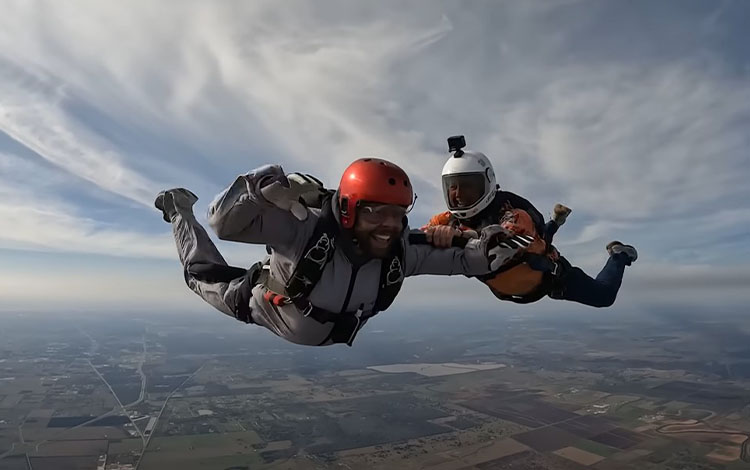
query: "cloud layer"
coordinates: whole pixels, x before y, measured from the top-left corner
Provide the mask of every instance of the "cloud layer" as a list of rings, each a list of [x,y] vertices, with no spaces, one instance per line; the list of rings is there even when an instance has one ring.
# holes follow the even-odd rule
[[[188,186],[202,197],[196,208],[200,220],[211,197],[238,174],[267,162],[281,162],[286,170],[314,172],[333,187],[346,164],[358,156],[375,155],[395,160],[413,176],[420,198],[411,220],[415,226],[443,207],[438,185],[447,136],[464,132],[471,147],[490,155],[502,186],[527,196],[545,213],[558,200],[573,206],[574,214],[558,236],[558,245],[577,264],[595,272],[604,260],[603,244],[616,237],[637,244],[645,264],[666,273],[701,265],[699,277],[727,264],[742,278],[750,250],[748,127],[750,123],[750,56],[740,45],[749,38],[739,19],[750,8],[739,1],[714,6],[686,1],[679,9],[639,1],[627,8],[615,2],[431,2],[359,4],[340,1],[286,3],[282,9],[275,2],[181,3],[129,2],[127,8],[91,1],[71,7],[58,2],[8,1],[0,27],[0,249],[24,250],[34,262],[43,263],[38,251],[79,252],[138,258],[175,258],[168,230],[151,205],[156,192],[169,186]],[[261,250],[220,244],[238,263]]]

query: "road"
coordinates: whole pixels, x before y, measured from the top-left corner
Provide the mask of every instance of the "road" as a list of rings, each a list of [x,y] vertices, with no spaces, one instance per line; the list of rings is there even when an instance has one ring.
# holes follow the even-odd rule
[[[160,419],[169,401],[176,392],[186,383],[190,380],[204,367],[205,363],[204,363],[189,376],[184,380],[174,389],[170,393],[166,398],[157,416],[151,433],[147,438],[141,454],[135,466],[134,470],[138,470],[142,461],[151,439],[155,433],[155,431],[157,428],[159,419]]]
[[[89,334],[86,331],[79,328],[80,333],[87,337],[91,343],[86,361],[95,373],[110,391],[117,404],[112,410],[95,417],[85,422],[66,429],[54,435],[52,439],[47,439],[36,443],[35,449],[38,453],[40,446],[71,430],[92,424],[100,420],[113,415],[121,413],[127,416],[137,432],[140,436],[142,441],[145,445],[146,440],[145,436],[129,415],[126,408],[141,403],[145,397],[146,377],[143,371],[143,366],[147,358],[147,350],[145,332],[143,338],[143,352],[137,369],[141,378],[141,390],[139,398],[135,401],[126,405],[123,405],[111,386],[102,374],[98,371],[89,358],[93,356],[99,349],[99,343]],[[19,425],[19,434],[22,436],[22,429]],[[23,439],[21,436],[21,443]]]

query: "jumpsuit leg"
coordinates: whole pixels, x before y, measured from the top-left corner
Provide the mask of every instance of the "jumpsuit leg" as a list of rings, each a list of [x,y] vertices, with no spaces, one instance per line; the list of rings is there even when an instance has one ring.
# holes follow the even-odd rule
[[[251,296],[252,285],[250,277],[245,275],[245,269],[229,267],[204,228],[196,220],[191,207],[198,198],[184,190],[170,190],[165,193],[163,202],[164,212],[170,220],[179,258],[183,266],[185,279],[187,286],[208,303],[223,313],[236,318],[241,307],[246,306]],[[205,273],[210,272],[220,272],[224,276],[212,276]]]
[[[587,275],[584,271],[577,267],[572,267],[563,282],[561,295],[556,295],[552,298],[572,301],[595,307],[610,307],[615,301],[623,278],[625,266],[629,264],[629,258],[623,252],[610,257],[605,265],[595,279]]]

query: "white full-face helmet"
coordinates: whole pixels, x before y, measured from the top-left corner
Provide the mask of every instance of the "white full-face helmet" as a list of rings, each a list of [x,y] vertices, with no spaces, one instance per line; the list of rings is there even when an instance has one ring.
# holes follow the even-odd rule
[[[480,152],[461,150],[465,143],[463,136],[456,136],[448,139],[450,151],[456,151],[451,158],[446,162],[442,170],[442,176],[443,194],[449,211],[456,217],[460,219],[471,218],[480,212],[492,202],[497,192],[497,186],[495,174],[491,163],[487,156]]]

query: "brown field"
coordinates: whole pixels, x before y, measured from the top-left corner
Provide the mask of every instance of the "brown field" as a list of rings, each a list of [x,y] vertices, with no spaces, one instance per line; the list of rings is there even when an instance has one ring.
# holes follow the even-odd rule
[[[712,432],[701,432],[701,430],[696,430],[694,431],[675,433],[667,433],[672,437],[676,437],[682,439],[700,442],[714,443],[717,442],[726,442],[736,444],[742,444],[747,437],[748,436],[737,434],[727,434]]]
[[[498,458],[475,465],[474,467],[480,470],[491,470],[516,468],[520,468],[519,465],[525,465],[529,458],[533,458],[535,452],[529,450],[514,454]],[[466,468],[461,470],[467,470]]]
[[[407,470],[428,468],[432,470],[458,470],[477,466],[523,452],[528,451],[528,447],[511,439],[500,440],[471,444],[465,444],[449,446],[449,450],[435,451],[432,444],[422,445],[415,443],[417,447],[416,455],[403,450],[409,444],[389,446],[389,450],[381,451],[375,450],[355,456],[351,454],[340,453],[341,463],[350,468],[364,468],[378,470],[388,470],[396,468]]]
[[[12,408],[18,405],[22,398],[22,395],[12,394],[5,397],[0,403],[0,409],[5,408]]]
[[[136,452],[140,452],[143,444],[140,438],[133,438],[131,439],[125,439],[118,441],[109,441],[108,453],[112,455],[121,454],[127,454],[134,451]]]
[[[114,427],[102,426],[85,426],[80,428],[70,429],[57,429],[47,428],[43,434],[46,436],[45,439],[52,437],[48,440],[96,440],[121,439],[130,437],[123,429]],[[24,436],[26,436],[26,431],[24,428]]]
[[[264,447],[263,451],[272,451],[288,449],[292,447],[292,442],[288,440],[283,441],[278,441],[270,442]]]
[[[559,402],[574,404],[580,406],[584,406],[599,402],[609,396],[609,394],[605,392],[572,387],[556,394],[549,399]]]
[[[14,431],[9,429],[4,431],[8,432],[8,436],[3,435],[1,430],[0,433],[0,453],[1,453],[11,448],[16,439]]]
[[[741,455],[742,444],[749,438],[746,434],[739,434],[736,430],[726,429],[706,429],[702,423],[698,423],[694,425],[680,424],[669,425],[657,431],[673,438],[677,438],[701,443],[714,444],[714,450],[705,457],[724,463],[738,460]]]
[[[28,467],[25,456],[15,456],[11,457],[8,457],[2,460],[0,468],[3,470],[28,470]]]
[[[535,428],[575,418],[580,418],[580,415],[544,402],[535,398],[520,397],[504,400],[499,400],[495,397],[491,398],[473,400],[461,404],[468,409],[530,427]]]
[[[141,463],[139,469],[144,470],[163,470],[168,469],[191,470],[209,470],[224,469],[233,467],[253,469],[263,468],[260,458],[253,454],[204,456],[200,455],[162,455],[158,454],[147,454]],[[305,468],[300,466],[294,466],[288,468]],[[272,468],[279,468],[275,466]]]
[[[616,459],[614,460],[625,462],[630,461],[644,457],[653,453],[653,450],[645,449],[635,449],[630,451],[618,454],[612,458]]]
[[[656,429],[659,427],[659,424],[649,424],[641,426],[640,426],[633,429],[634,432],[640,433]]]
[[[643,399],[639,396],[631,395],[609,395],[597,401],[595,404],[602,405],[607,405],[612,407],[619,406],[629,403],[637,402]]]
[[[27,414],[26,419],[24,426],[46,426],[50,419],[53,415],[55,411],[54,409],[34,409]]]
[[[628,449],[636,445],[644,439],[638,434],[623,428],[615,428],[613,429],[590,438],[590,440],[620,449]]]
[[[3,393],[9,397],[19,394],[20,395],[22,391],[28,390],[34,393],[38,393],[45,394],[45,389],[41,385],[38,377],[22,377],[16,376],[14,380],[6,380],[0,381],[3,389]]]
[[[161,468],[168,463],[174,463],[174,468],[188,468],[182,466],[192,462],[207,462],[211,459],[232,456],[240,456],[246,461],[251,459],[255,465],[261,456],[256,456],[252,444],[258,444],[262,442],[255,432],[235,432],[223,434],[201,434],[188,436],[158,437],[152,439],[143,460],[144,469],[154,468]]]
[[[588,438],[616,428],[617,426],[612,420],[598,416],[587,415],[568,420],[556,424],[555,427],[569,432],[583,438]]]
[[[676,400],[665,403],[664,405],[667,410],[672,411],[679,410],[692,406],[692,404],[690,403],[677,400]]]
[[[100,435],[92,436],[91,435],[85,436],[68,434],[69,429],[63,428],[53,428],[29,426],[25,425],[22,428],[25,441],[30,442],[49,441],[65,439],[90,440],[103,439],[106,437]],[[13,437],[17,439],[17,432],[15,432]]]
[[[453,432],[396,443],[345,450],[337,453],[341,463],[353,469],[361,468],[390,470],[394,468],[407,469],[435,468],[445,470],[458,469],[495,459],[528,449],[526,446],[510,439],[503,439],[504,436],[523,431],[523,428],[513,423],[495,422],[480,426],[458,433]]]
[[[30,455],[34,456],[43,457],[64,456],[68,457],[79,456],[96,456],[107,453],[108,444],[106,440],[71,440],[67,441],[56,441],[48,442],[40,446],[39,451]]]
[[[720,445],[710,453],[705,455],[706,457],[722,463],[730,462],[735,461],[740,459],[741,453],[741,448],[737,446]]]
[[[384,373],[414,373],[429,377],[434,377],[459,374],[496,369],[507,367],[503,364],[464,364],[450,363],[438,364],[416,363],[414,364],[395,364],[367,367],[369,369]]]
[[[505,457],[528,450],[528,447],[513,439],[508,438],[497,441],[493,441],[488,444],[485,443],[449,451],[441,453],[441,455],[453,459],[457,463],[463,462],[464,465],[475,465]],[[445,469],[454,468],[451,464],[455,462],[447,462]],[[443,466],[435,466],[433,470],[443,470]]]
[[[577,436],[555,427],[546,427],[513,436],[515,439],[540,452],[546,452],[555,450],[572,445],[580,439]]]
[[[586,451],[575,447],[565,447],[567,448],[559,449],[553,453],[555,454],[586,466],[592,465],[604,459],[604,457]]]
[[[98,456],[88,456],[84,457],[78,456],[80,457],[31,457],[30,459],[31,465],[34,470],[87,470],[96,469],[97,466]]]

